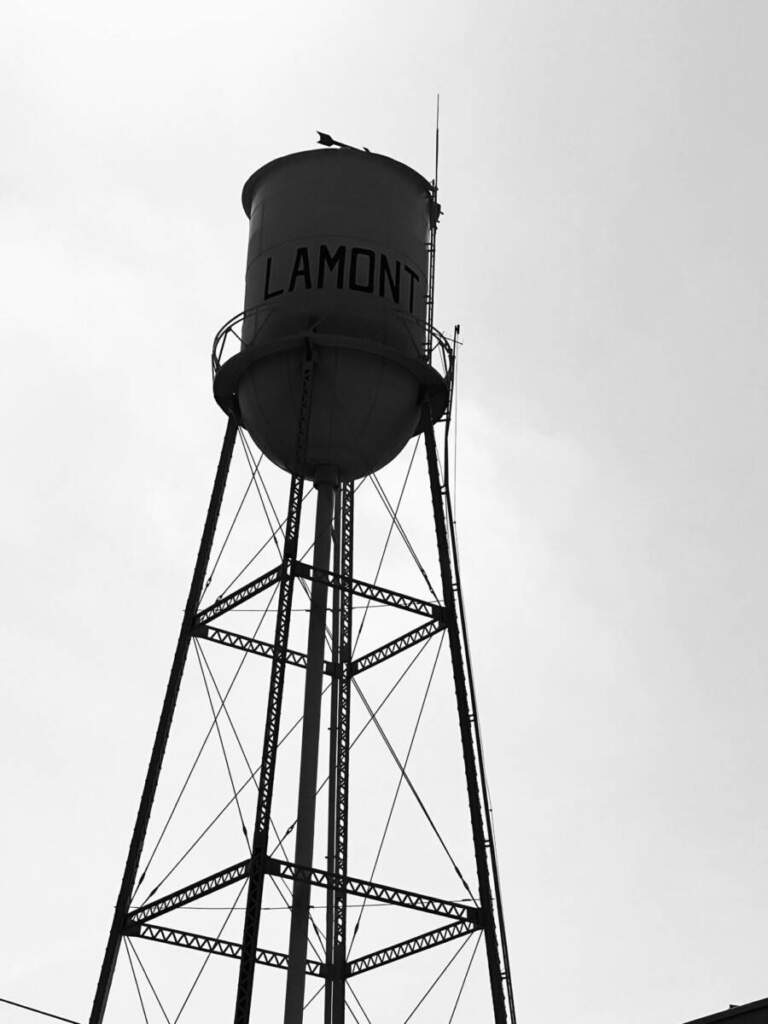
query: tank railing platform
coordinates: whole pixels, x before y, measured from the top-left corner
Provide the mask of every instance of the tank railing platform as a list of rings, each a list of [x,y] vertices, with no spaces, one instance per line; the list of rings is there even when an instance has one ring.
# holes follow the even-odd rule
[[[243,340],[246,324],[260,313],[269,310],[269,303],[263,303],[240,312],[232,317],[219,329],[214,338],[211,357],[214,380],[222,366],[229,358],[238,354],[243,348]],[[426,339],[426,356],[419,356],[427,365],[432,365],[432,354],[439,350],[443,365],[439,368],[445,377],[449,376],[453,367],[455,342],[427,322],[415,317],[407,316],[408,324],[414,327],[419,334],[423,334]],[[253,344],[268,321],[268,315],[250,338],[249,344]],[[315,330],[323,324],[321,318],[311,329]]]

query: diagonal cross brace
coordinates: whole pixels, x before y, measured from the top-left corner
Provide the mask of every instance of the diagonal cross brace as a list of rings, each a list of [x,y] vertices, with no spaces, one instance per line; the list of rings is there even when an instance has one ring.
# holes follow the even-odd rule
[[[404,942],[387,947],[351,961],[347,965],[346,976],[352,976],[398,960],[479,930],[482,926],[477,922],[459,921],[447,926],[422,934]]]
[[[143,924],[136,927],[131,933],[137,937],[237,959],[242,957],[242,945],[236,942],[174,929]],[[255,962],[263,965],[287,969],[288,959],[286,954],[258,947],[255,952]],[[306,973],[317,976],[323,976],[325,972],[325,964],[309,959],[306,963]]]
[[[347,893],[378,901],[438,915],[452,917],[463,921],[476,923],[479,919],[477,909],[455,901],[437,898],[411,891],[372,882],[350,876],[343,877],[319,869],[302,867],[270,857],[266,862],[265,869],[268,874],[294,880],[298,877],[307,880],[312,884],[323,887],[343,887]]]
[[[472,933],[480,928],[479,924],[472,922],[456,922],[448,926],[425,933],[400,943],[378,950],[349,962],[344,973],[348,977],[374,969]],[[242,956],[242,945],[237,942],[180,930],[146,924],[137,924],[128,932],[131,936],[240,960]],[[288,970],[288,954],[256,947],[254,962],[263,965]],[[327,965],[315,960],[307,960],[305,970],[307,974],[319,977],[327,976]]]
[[[344,877],[333,875],[323,870],[298,867],[291,863],[268,857],[265,864],[265,873],[291,880],[300,875],[307,877],[311,884],[327,888],[331,886],[343,886],[348,893],[381,902],[402,906],[407,908],[454,918],[464,922],[477,923],[479,917],[476,909],[455,901],[447,900],[348,876]],[[136,926],[192,902],[201,897],[224,888],[247,877],[250,860],[244,860],[130,912],[126,922],[128,927]]]
[[[347,964],[345,975],[349,977],[369,971],[442,944],[479,930],[480,926],[472,922],[458,922],[414,937],[354,959]],[[191,932],[182,932],[175,928],[160,928],[155,925],[135,925],[129,933],[134,937],[205,952],[240,959],[243,954],[242,943]],[[256,948],[254,959],[256,964],[288,970],[288,954],[269,949]],[[324,978],[328,970],[325,964],[308,959],[305,972],[318,978]]]
[[[208,607],[199,611],[196,617],[196,624],[203,625],[228,611],[279,582],[282,569],[278,566],[235,591],[221,598]]]
[[[353,661],[351,667],[352,674],[356,675],[392,657],[442,631],[446,627],[441,620],[432,620],[426,624],[411,631]]]
[[[442,631],[446,625],[439,619],[433,619],[424,625],[408,632],[372,651],[351,663],[351,673],[355,675],[401,653],[411,647]],[[194,636],[272,660],[276,649],[273,644],[214,626],[198,623],[193,630]],[[299,651],[287,649],[285,653],[286,663],[301,668],[306,668],[307,656]],[[324,675],[334,675],[336,671],[335,663],[325,660],[324,665]]]
[[[275,645],[268,642],[259,640],[213,626],[198,624],[193,631],[195,636],[249,653],[256,654],[271,660],[275,657]],[[290,649],[285,649],[285,663],[302,668],[306,668],[307,658],[304,653]],[[335,671],[332,662],[324,661],[324,673],[330,675]]]
[[[442,620],[443,614],[442,605],[409,596],[380,586],[355,579],[348,580],[336,572],[327,570],[318,573],[310,564],[297,562],[295,568],[296,575],[310,581],[317,576],[330,586],[339,589],[347,589],[355,595],[404,610],[414,612],[435,619]]]
[[[248,877],[249,860],[245,860],[183,888],[177,890],[158,900],[148,903],[128,913],[127,922],[135,924],[157,917]]]

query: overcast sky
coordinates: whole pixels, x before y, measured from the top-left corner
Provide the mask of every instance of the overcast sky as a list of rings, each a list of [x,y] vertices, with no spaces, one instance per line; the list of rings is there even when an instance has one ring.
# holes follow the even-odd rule
[[[442,103],[437,322],[463,325],[458,417],[458,520],[520,1024],[672,1024],[767,995],[768,834],[766,466],[768,147],[765,125],[767,7],[758,0],[604,0],[477,3],[175,3],[6,0],[0,22],[2,402],[3,713],[0,717],[2,852],[0,995],[85,1020],[94,987],[221,439],[223,420],[210,395],[209,350],[214,330],[241,307],[247,227],[238,196],[245,177],[272,157],[313,146],[315,129],[403,160],[432,177],[435,93]]]

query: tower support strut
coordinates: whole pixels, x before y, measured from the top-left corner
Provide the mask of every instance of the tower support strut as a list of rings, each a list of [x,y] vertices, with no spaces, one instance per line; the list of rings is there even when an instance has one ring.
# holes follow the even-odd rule
[[[476,724],[472,714],[469,687],[465,668],[456,599],[457,581],[452,567],[445,507],[445,490],[441,482],[434,427],[428,410],[425,406],[425,444],[441,577],[445,619],[448,635],[468,797],[479,892],[495,1024],[516,1024],[507,972],[502,969],[494,903],[499,897],[492,880],[489,862],[489,851],[493,843],[489,812],[481,793],[483,767],[476,739]]]
[[[319,737],[323,678],[328,584],[321,576],[329,568],[335,487],[330,481],[317,482],[317,501],[313,563],[318,572],[313,579],[311,588],[307,659],[299,781],[295,857],[297,864],[311,865],[313,859]],[[306,954],[308,938],[311,884],[297,874],[293,886],[284,1022],[288,1024],[301,1024],[303,1017]]]
[[[182,623],[134,828],[89,1020],[91,1024],[102,1024],[127,915],[136,885],[136,880],[148,824],[177,701],[180,685],[198,610],[238,428],[234,416],[230,416],[226,429]]]

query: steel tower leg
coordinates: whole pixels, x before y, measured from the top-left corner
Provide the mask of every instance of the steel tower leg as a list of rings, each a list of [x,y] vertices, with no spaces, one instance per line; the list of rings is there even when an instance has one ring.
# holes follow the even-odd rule
[[[138,811],[98,982],[90,1017],[90,1024],[102,1024],[126,919],[134,890],[149,819],[156,792],[159,776],[176,705],[179,689],[192,635],[192,629],[199,604],[237,432],[235,417],[230,417],[225,433],[209,505],[183,619]]]
[[[273,655],[269,689],[255,825],[253,839],[234,1018],[234,1024],[249,1024],[255,964],[269,835],[269,831],[288,641],[303,490],[303,478],[295,473],[291,480],[288,515],[286,524]],[[300,469],[303,462],[310,416],[314,366],[311,348],[307,346],[304,370],[297,442],[297,464]]]
[[[258,933],[259,929],[273,792],[288,638],[293,592],[303,481],[301,477],[294,475],[292,479],[286,528],[275,637],[259,783],[259,791],[250,867],[234,1020],[236,1024],[249,1024]]]
[[[333,977],[334,945],[332,938],[333,930],[335,885],[332,880],[336,861],[336,785],[337,743],[338,731],[339,663],[340,589],[334,586],[332,597],[332,660],[338,671],[331,677],[330,692],[329,755],[328,786],[327,868],[330,877],[326,897],[326,975],[324,993],[324,1024],[332,1024],[334,978]],[[339,574],[341,549],[340,537],[341,519],[341,497],[342,491],[341,486],[335,493],[333,543],[333,571]]]
[[[338,878],[345,878],[347,870],[348,790],[349,780],[349,740],[351,689],[353,527],[353,506],[354,484],[350,482],[340,487],[337,500],[334,571],[340,579],[341,587],[334,587],[334,614],[333,647],[337,673],[332,680],[329,767],[328,872]],[[326,962],[328,970],[325,992],[325,1024],[344,1024],[345,1012],[346,924],[346,889],[344,884],[330,883],[327,894],[326,939]]]
[[[425,406],[426,426],[424,432],[446,620],[452,664],[471,821],[474,848],[495,1024],[514,1024],[514,1011],[508,1004],[505,982],[506,975],[502,968],[494,910],[492,885],[488,859],[488,850],[493,841],[491,830],[481,795],[481,768],[473,734],[474,719],[470,709],[470,697],[464,663],[456,603],[444,501],[444,492],[440,479],[440,472],[433,423]]]
[[[323,682],[328,584],[325,576],[329,568],[335,485],[329,482],[318,482],[312,581],[310,605],[305,693],[303,718],[296,833],[295,862],[299,867],[312,867],[313,857],[320,719]],[[311,886],[309,880],[295,877],[293,889],[284,1020],[286,1024],[301,1024],[303,1017],[306,960]]]

